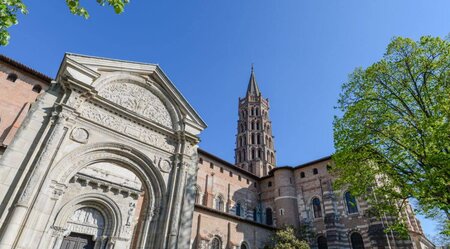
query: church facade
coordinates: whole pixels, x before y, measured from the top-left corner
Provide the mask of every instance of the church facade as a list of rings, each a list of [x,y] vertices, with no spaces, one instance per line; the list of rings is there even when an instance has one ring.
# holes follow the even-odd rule
[[[269,103],[260,92],[253,69],[245,96],[238,101],[238,117],[235,154],[235,163],[230,163],[198,147],[199,137],[206,124],[184,98],[158,65],[116,60],[66,53],[54,80],[6,57],[0,57],[0,140],[0,249],[18,248],[23,249],[45,248],[60,249],[90,248],[95,249],[159,248],[200,249],[262,249],[277,229],[286,226],[293,226],[302,231],[312,248],[418,248],[435,248],[426,238],[410,206],[404,212],[410,234],[409,239],[401,239],[392,234],[383,233],[388,221],[369,216],[367,202],[354,198],[348,191],[332,189],[333,178],[328,171],[332,162],[330,156],[297,166],[277,166]]]

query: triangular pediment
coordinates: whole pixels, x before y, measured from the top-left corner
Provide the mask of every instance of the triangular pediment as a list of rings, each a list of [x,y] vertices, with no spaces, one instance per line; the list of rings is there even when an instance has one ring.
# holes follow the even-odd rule
[[[170,128],[178,127],[178,125],[170,126],[174,121],[183,122],[186,131],[194,135],[199,135],[197,134],[207,126],[194,109],[182,95],[157,64],[142,63],[96,57],[67,53],[62,63],[57,76],[57,81],[62,82],[68,82],[68,79],[76,84],[84,87],[107,101],[127,109],[137,115],[142,117],[151,119],[160,125]]]

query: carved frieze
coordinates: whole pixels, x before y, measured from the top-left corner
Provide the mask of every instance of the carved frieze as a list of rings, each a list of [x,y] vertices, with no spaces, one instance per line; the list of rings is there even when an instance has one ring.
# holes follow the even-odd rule
[[[147,89],[138,85],[125,82],[114,82],[109,84],[104,88],[99,91],[99,95],[135,113],[169,128],[172,128],[172,121],[169,112],[164,104],[157,96]]]
[[[81,116],[119,132],[126,134],[139,140],[146,143],[165,150],[171,152],[175,152],[175,146],[174,142],[169,140],[166,136],[162,135],[119,116],[112,114],[105,110],[95,106],[91,104],[86,103],[81,111]]]

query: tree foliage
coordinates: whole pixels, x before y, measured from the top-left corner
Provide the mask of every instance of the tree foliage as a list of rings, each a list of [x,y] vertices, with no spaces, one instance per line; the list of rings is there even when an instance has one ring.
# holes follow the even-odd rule
[[[365,197],[373,207],[376,215],[398,215],[409,199],[416,199],[419,211],[431,217],[443,212],[447,218],[444,233],[449,233],[450,199],[450,40],[426,36],[417,41],[406,38],[394,38],[388,46],[386,52],[381,60],[365,69],[357,68],[343,86],[337,107],[344,113],[341,117],[334,117],[334,137],[336,152],[334,156],[335,170],[338,176],[337,186],[348,186],[354,195]]]
[[[299,239],[294,228],[292,227],[285,227],[285,228],[278,230],[273,237],[272,237],[270,242],[263,248],[268,249],[310,249],[309,245],[304,241]]]
[[[4,46],[8,44],[10,36],[8,29],[12,26],[18,24],[18,14],[27,14],[28,12],[26,7],[22,0],[0,0],[0,45]],[[65,0],[68,7],[71,13],[77,15],[81,16],[85,18],[89,18],[89,13],[85,8],[80,5],[80,0]],[[126,4],[129,3],[129,0],[96,0],[99,5],[103,6],[107,5],[112,7],[117,14],[122,13]]]

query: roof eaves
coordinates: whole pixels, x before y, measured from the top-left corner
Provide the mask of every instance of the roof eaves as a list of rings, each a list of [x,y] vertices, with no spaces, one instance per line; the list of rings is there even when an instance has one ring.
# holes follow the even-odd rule
[[[40,79],[49,84],[50,84],[52,80],[53,79],[48,76],[40,72],[25,65],[2,54],[0,54],[0,61],[2,61],[13,66],[30,74]]]
[[[203,154],[229,167],[234,170],[253,178],[254,179],[260,179],[259,177],[238,167],[235,165],[219,157],[204,150],[200,148],[198,148],[198,150],[199,154]]]

